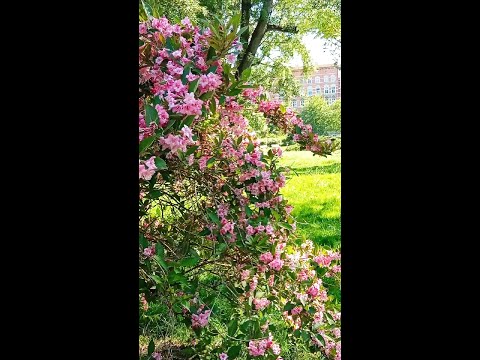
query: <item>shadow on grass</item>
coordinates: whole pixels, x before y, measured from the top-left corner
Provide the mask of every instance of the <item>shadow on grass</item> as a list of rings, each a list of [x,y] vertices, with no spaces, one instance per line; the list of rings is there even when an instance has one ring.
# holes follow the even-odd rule
[[[311,240],[318,245],[336,248],[340,247],[341,243],[341,222],[340,215],[335,217],[326,217],[322,216],[322,211],[315,210],[311,207],[305,206],[300,207],[296,206],[294,216],[297,221],[297,228],[298,233]]]
[[[304,174],[331,174],[340,173],[341,171],[341,164],[337,163],[332,163],[334,164],[316,166],[308,167],[298,167],[298,168],[294,166],[295,164],[290,165],[291,171],[290,175],[295,174],[301,175]]]

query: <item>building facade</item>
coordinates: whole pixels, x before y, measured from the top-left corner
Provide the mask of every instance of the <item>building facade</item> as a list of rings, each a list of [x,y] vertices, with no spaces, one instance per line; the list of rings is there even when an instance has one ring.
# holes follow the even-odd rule
[[[341,98],[341,87],[338,67],[332,64],[333,65],[324,65],[316,66],[314,72],[308,76],[304,76],[302,68],[296,68],[292,69],[293,74],[300,86],[300,95],[290,100],[290,106],[294,109],[300,110],[305,104],[306,99],[311,96],[320,95],[330,104]],[[277,96],[274,98],[283,100]]]

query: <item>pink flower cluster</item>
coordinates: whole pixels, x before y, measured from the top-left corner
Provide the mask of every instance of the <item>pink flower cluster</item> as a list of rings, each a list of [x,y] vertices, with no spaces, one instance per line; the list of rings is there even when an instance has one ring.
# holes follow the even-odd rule
[[[151,245],[153,246],[147,247],[145,248],[143,254],[147,257],[151,257],[155,255],[155,245]]]
[[[206,75],[201,75],[199,80],[198,87],[200,94],[206,93],[206,92],[214,90],[219,87],[222,83],[220,76],[214,73],[209,73]]]
[[[184,126],[181,130],[181,135],[174,135],[171,133],[166,136],[159,139],[159,142],[163,150],[170,150],[169,155],[171,157],[178,154],[178,151],[186,152],[188,145],[194,144],[194,141],[192,139],[192,131],[188,126],[184,125]]]
[[[192,328],[199,328],[204,327],[208,324],[209,318],[211,311],[209,310],[205,310],[207,311],[202,312],[197,315],[198,314],[192,314]]]
[[[154,162],[155,158],[155,155],[148,159],[149,160],[142,162],[144,161],[139,160],[139,179],[150,180],[154,174],[157,169],[157,168]]]
[[[251,340],[249,341],[248,350],[250,355],[255,357],[259,356],[263,356],[267,350],[271,348],[273,353],[276,355],[280,354],[281,350],[279,345],[273,342],[273,338],[270,334],[269,337],[265,339],[259,340]]]
[[[268,299],[264,298],[259,298],[261,299],[256,298],[252,300],[256,310],[262,310],[267,307],[270,303],[270,302]]]

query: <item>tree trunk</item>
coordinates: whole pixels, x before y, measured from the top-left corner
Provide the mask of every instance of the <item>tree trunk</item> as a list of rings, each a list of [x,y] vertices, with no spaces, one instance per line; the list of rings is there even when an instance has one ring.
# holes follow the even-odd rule
[[[252,36],[245,51],[239,66],[238,69],[238,76],[240,76],[244,70],[250,67],[266,31],[270,13],[272,9],[273,5],[273,0],[263,0],[263,5],[259,19],[256,27],[252,34]],[[244,23],[243,14],[243,8],[244,0],[242,0],[242,23]]]

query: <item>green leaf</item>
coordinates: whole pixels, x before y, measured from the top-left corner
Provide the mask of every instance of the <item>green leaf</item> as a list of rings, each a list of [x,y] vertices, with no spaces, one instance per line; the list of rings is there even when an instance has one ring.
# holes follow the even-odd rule
[[[287,223],[281,222],[279,222],[278,225],[284,228],[291,230],[293,229],[291,225]]]
[[[222,105],[225,103],[226,97],[225,95],[221,95],[219,99],[219,104]]]
[[[161,278],[157,275],[155,274],[150,275],[150,277],[158,284],[162,284],[163,282]]]
[[[168,266],[163,257],[164,256],[156,255],[154,256],[154,260],[166,271],[168,271]]]
[[[188,116],[184,119],[183,124],[186,125],[190,127],[190,126],[195,118],[196,115],[190,115]]]
[[[142,250],[147,247],[148,247],[149,244],[147,240],[142,233],[141,235],[140,233],[139,239],[139,243],[141,246]]]
[[[231,347],[230,347],[228,351],[227,350],[228,359],[231,360],[235,359],[238,355],[239,354],[241,349],[241,345],[236,345]]]
[[[202,100],[207,100],[211,98],[213,94],[213,91],[209,91],[209,92],[202,94],[199,98]]]
[[[164,246],[159,242],[157,242],[155,246],[156,254],[157,254],[163,258],[164,256]]]
[[[304,341],[308,341],[310,338],[310,334],[306,331],[302,331],[301,334],[301,336]]]
[[[214,98],[210,100],[210,104],[209,106],[210,110],[214,115],[216,112],[216,102]]]
[[[216,66],[210,66],[207,71],[207,73],[215,73],[218,67],[219,66],[214,65]]]
[[[215,252],[216,254],[220,254],[224,252],[226,250],[227,246],[227,244],[225,243],[220,243],[217,247],[216,245]]]
[[[322,335],[318,333],[317,335],[316,333],[316,338],[321,342],[324,347],[325,345],[325,341]]]
[[[195,265],[199,262],[200,258],[198,257],[189,257],[183,259],[179,262],[179,266],[184,267],[191,267]]]
[[[159,198],[161,195],[161,191],[159,190],[154,190],[149,193],[149,198],[154,199]]]
[[[206,228],[202,230],[199,234],[199,236],[205,236],[210,234],[211,233],[210,229]]]
[[[150,356],[155,350],[155,345],[153,339],[151,339],[148,346],[148,356]]]
[[[170,273],[168,276],[168,280],[170,284],[177,283],[181,283],[187,285],[188,285],[188,279],[183,275],[174,273]]]
[[[251,153],[254,149],[254,144],[250,141],[247,147],[247,152]]]
[[[282,114],[285,114],[286,110],[286,108],[284,104],[280,104],[279,108]]]
[[[207,168],[211,168],[216,160],[214,157],[213,157],[209,159],[206,164]]]
[[[230,22],[234,27],[238,27],[240,25],[241,17],[241,13],[238,13],[232,17],[230,21]]]
[[[230,96],[235,96],[241,93],[239,92],[242,92],[242,89],[236,88],[231,88],[227,91],[227,95]]]
[[[292,310],[295,306],[295,304],[293,304],[290,302],[289,302],[284,306],[283,310],[285,311],[289,311]]]
[[[146,104],[145,107],[146,114],[145,119],[146,124],[148,125],[153,122],[153,123],[158,124],[159,116],[158,118],[158,113],[155,108],[148,104]]]
[[[190,82],[188,90],[190,92],[195,92],[197,90],[199,81],[200,78],[198,78],[196,79],[191,82]]]
[[[251,210],[249,206],[245,206],[245,211],[248,217],[251,217],[253,214],[252,208]]]
[[[187,84],[188,80],[186,77],[190,72],[191,67],[192,69],[193,64],[194,63],[190,62],[185,65],[184,70],[182,74],[181,81],[182,79],[182,84],[185,85]]]
[[[144,138],[139,144],[139,152],[141,153],[145,150],[152,145],[155,140],[155,138],[154,136],[150,136],[152,137]]]
[[[228,326],[228,335],[232,337],[234,336],[238,328],[238,320],[236,319],[232,319],[234,320],[231,320]]]
[[[242,73],[241,75],[241,79],[245,81],[249,79],[252,70],[250,66],[249,68],[245,69]]]
[[[210,47],[207,54],[207,61],[211,59],[216,55],[216,51],[214,47],[210,46]]]
[[[166,162],[162,159],[158,157],[156,157],[154,162],[158,170],[168,169]]]
[[[248,320],[244,322],[240,325],[240,329],[243,333],[248,334],[249,330],[251,326],[252,322],[251,320]]]
[[[240,28],[238,32],[237,31],[237,36],[240,37],[240,36],[244,31],[248,29],[248,24],[247,26]]]
[[[194,152],[200,147],[196,145],[194,146],[189,147],[185,153],[185,156],[188,156],[194,153]]]
[[[216,212],[211,209],[207,209],[207,213],[208,217],[215,223],[218,224],[220,224],[219,218],[218,217],[216,213]]]

